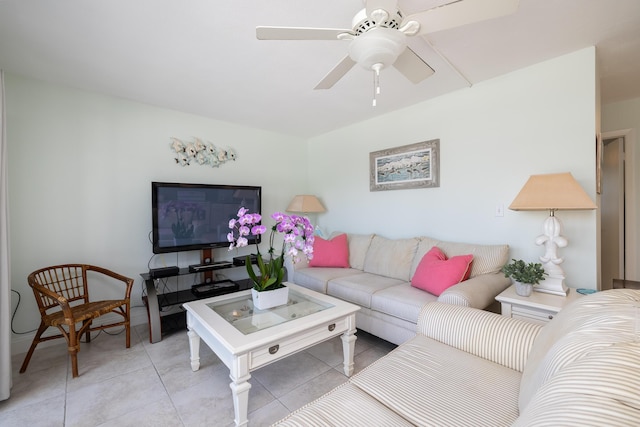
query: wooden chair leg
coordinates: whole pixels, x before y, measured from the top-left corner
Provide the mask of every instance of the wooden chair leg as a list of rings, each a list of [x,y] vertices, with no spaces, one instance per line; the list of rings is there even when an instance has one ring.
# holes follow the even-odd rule
[[[24,373],[26,370],[35,349],[37,345],[40,341],[41,334],[48,328],[42,321],[38,329],[27,354],[20,369],[19,373]]]
[[[126,307],[125,330],[126,328],[126,348],[130,348],[130,313],[129,308],[130,310],[129,304],[127,304]]]
[[[78,368],[77,353],[79,352],[80,342],[79,344],[80,337],[76,332],[74,324],[69,327],[68,340],[68,351],[71,358],[72,368],[72,377],[75,378],[79,376],[78,372]]]
[[[91,323],[91,319],[83,321],[83,328],[87,323],[90,324],[86,327],[85,340],[88,343],[90,343],[91,339],[90,335]]]

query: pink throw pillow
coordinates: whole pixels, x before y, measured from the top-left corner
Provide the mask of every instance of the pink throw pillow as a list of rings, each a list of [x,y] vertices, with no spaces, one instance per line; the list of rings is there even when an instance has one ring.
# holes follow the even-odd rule
[[[434,246],[424,256],[421,260],[411,281],[411,285],[415,287],[426,291],[434,295],[438,296],[448,288],[456,284],[468,279],[471,271],[471,264],[473,260],[473,255],[463,255],[457,256],[447,259],[445,255],[438,247]]]
[[[309,267],[328,267],[349,268],[349,256],[347,236],[346,234],[340,234],[329,240],[326,240],[316,235],[315,237],[313,248],[313,258],[309,262]]]

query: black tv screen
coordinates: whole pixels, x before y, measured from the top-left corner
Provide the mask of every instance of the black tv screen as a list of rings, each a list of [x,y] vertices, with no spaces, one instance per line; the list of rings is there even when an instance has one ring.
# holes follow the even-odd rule
[[[261,186],[243,186],[152,182],[152,234],[153,254],[226,247],[230,244],[227,239],[230,219],[235,218],[240,207],[245,207],[252,213],[261,213]],[[260,243],[260,236],[248,236],[250,244]]]

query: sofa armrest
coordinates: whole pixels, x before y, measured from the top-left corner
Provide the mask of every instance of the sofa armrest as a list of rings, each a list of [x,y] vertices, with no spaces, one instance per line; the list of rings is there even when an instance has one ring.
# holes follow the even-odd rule
[[[291,256],[285,257],[285,261],[284,265],[286,269],[287,273],[287,282],[294,282],[295,272],[298,269],[308,267],[309,263],[306,257],[302,256],[296,264],[293,260]]]
[[[543,326],[528,322],[469,307],[438,302],[431,302],[424,306],[418,318],[417,332],[435,340],[515,370],[522,372],[530,350],[536,337]]]
[[[487,274],[479,275],[450,287],[439,296],[438,301],[446,303],[476,308],[483,309],[495,302],[495,297],[511,285],[511,280],[505,277],[499,272],[494,274]]]

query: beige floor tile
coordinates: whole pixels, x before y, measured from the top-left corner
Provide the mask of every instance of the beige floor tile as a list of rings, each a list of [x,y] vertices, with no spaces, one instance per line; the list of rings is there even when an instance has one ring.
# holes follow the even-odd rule
[[[277,400],[275,400],[270,403],[257,410],[250,413],[248,417],[249,423],[249,427],[266,427],[283,418],[290,412],[284,405]]]
[[[66,426],[96,426],[137,409],[141,410],[151,403],[168,396],[154,368],[150,366],[133,372],[128,372],[119,376],[110,378],[67,393],[66,412]]]
[[[7,427],[29,426],[30,427],[47,427],[64,426],[65,410],[65,394],[60,392],[57,396],[17,408],[13,410],[0,410],[0,425]]]
[[[82,343],[79,358],[80,377],[73,379],[65,343],[36,349],[26,374],[17,374],[25,354],[17,355],[13,358],[14,385],[11,398],[0,403],[0,425],[10,427],[18,426],[143,427],[148,426],[173,427],[232,426],[234,417],[229,370],[203,342],[200,347],[201,367],[197,372],[191,372],[187,331],[178,331],[165,335],[160,343],[149,344],[147,324],[131,328],[131,348],[126,349],[124,334],[94,333],[91,343]],[[249,406],[249,427],[266,426],[284,417],[290,412],[317,398],[347,380],[342,371],[342,342],[338,337],[252,372]],[[394,345],[363,332],[358,332],[354,359],[356,373],[393,349]]]
[[[216,375],[211,377],[211,381],[203,381],[193,386],[175,393],[171,395],[171,399],[174,404],[179,415],[185,426],[190,427],[226,425],[234,420],[234,414],[232,397],[229,385],[230,380],[228,376]]]
[[[335,370],[330,370],[322,374],[295,388],[279,398],[279,401],[291,412],[318,398],[331,390],[349,380],[344,374]]]
[[[11,397],[7,400],[0,402],[0,412],[15,410],[19,408],[23,408],[39,402],[62,396],[64,398],[66,390],[66,385],[67,371],[65,365],[55,364],[50,367],[31,371],[29,368],[24,374],[13,374],[13,386],[11,390]]]
[[[179,427],[183,426],[177,411],[168,396],[164,396],[158,400],[141,407],[110,420],[100,425],[99,427]]]
[[[329,370],[332,367],[306,352],[300,352],[266,366],[253,372],[252,376],[256,379],[277,398],[282,396],[291,390]]]

